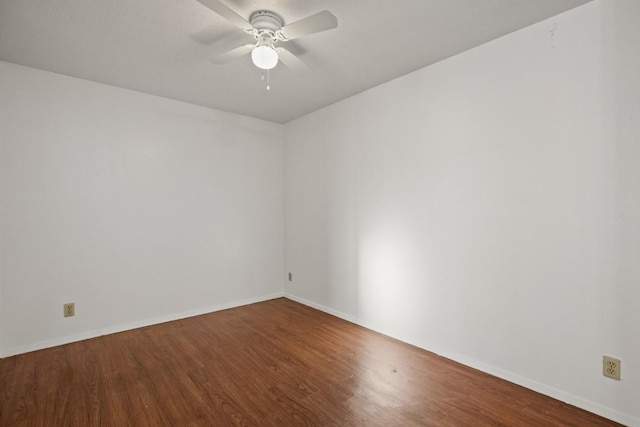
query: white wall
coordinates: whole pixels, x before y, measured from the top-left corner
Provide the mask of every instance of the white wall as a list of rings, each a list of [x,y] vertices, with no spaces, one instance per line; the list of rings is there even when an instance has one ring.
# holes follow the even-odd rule
[[[621,400],[624,409],[636,416],[635,421],[627,424],[640,426],[640,332],[640,26],[637,21],[640,16],[640,2],[633,0],[608,0],[603,9],[603,30],[605,46],[604,62],[605,66],[605,138],[613,159],[612,172],[615,182],[612,193],[613,205],[609,207],[615,219],[613,275],[610,280],[607,292],[602,295],[603,346],[622,355],[623,376],[629,384],[614,390],[608,397]],[[613,329],[616,333],[608,333]]]
[[[640,38],[636,25],[640,2],[625,0],[589,4],[391,82],[294,121],[285,125],[285,269],[295,276],[285,289],[288,295],[374,329],[626,423],[640,426],[640,345],[638,341],[639,310],[640,192],[638,45]],[[618,382],[601,376],[603,353],[622,358],[623,381]]]
[[[0,261],[2,354],[8,355],[90,336],[202,312],[282,294],[283,240],[283,126],[10,64],[0,62],[0,200],[3,209],[0,224]],[[62,318],[62,303],[72,301],[76,303],[76,317]]]
[[[3,286],[3,265],[4,263],[2,254],[3,252],[3,230],[0,225],[0,357],[2,357],[4,352],[4,347],[3,343],[4,331],[3,304],[4,297]],[[1,172],[1,167],[3,160],[3,135],[0,130],[0,174]],[[4,201],[0,192],[0,222],[4,215]],[[3,110],[0,103],[0,129],[4,129],[5,125],[3,118]],[[0,179],[0,189],[2,186],[2,182]]]

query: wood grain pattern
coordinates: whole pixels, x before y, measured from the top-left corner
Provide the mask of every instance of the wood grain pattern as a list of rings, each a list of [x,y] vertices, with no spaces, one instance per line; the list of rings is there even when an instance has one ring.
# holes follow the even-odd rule
[[[97,338],[0,360],[0,426],[325,426],[613,426],[618,424],[488,375],[286,299],[277,299],[256,304]]]

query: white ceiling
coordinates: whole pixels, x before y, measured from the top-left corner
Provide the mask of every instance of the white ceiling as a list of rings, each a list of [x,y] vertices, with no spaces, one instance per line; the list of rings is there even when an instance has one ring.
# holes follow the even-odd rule
[[[338,29],[308,36],[288,43],[287,47],[312,68],[311,72],[299,74],[279,64],[270,74],[271,90],[267,92],[259,70],[252,65],[248,56],[224,65],[215,65],[209,61],[227,37],[243,36],[241,31],[194,0],[0,0],[0,59],[5,61],[276,122],[283,123],[385,82],[590,1],[584,0],[225,0],[226,4],[247,19],[252,12],[263,9],[272,10],[282,17],[285,25],[325,9],[331,11],[338,19]]]

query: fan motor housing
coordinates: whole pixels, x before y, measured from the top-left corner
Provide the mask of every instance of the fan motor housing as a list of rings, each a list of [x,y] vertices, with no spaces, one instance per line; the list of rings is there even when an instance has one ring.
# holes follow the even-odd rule
[[[272,12],[264,10],[260,10],[252,14],[250,18],[250,22],[253,27],[259,30],[269,30],[275,32],[282,28],[282,21],[279,16]]]

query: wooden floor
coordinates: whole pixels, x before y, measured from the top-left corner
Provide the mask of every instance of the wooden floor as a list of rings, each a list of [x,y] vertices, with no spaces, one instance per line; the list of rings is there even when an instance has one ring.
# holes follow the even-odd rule
[[[290,426],[299,425],[346,426],[612,426],[617,424],[576,408],[447,360],[286,299],[279,299],[75,343],[0,360],[0,426],[218,426],[247,425]]]

